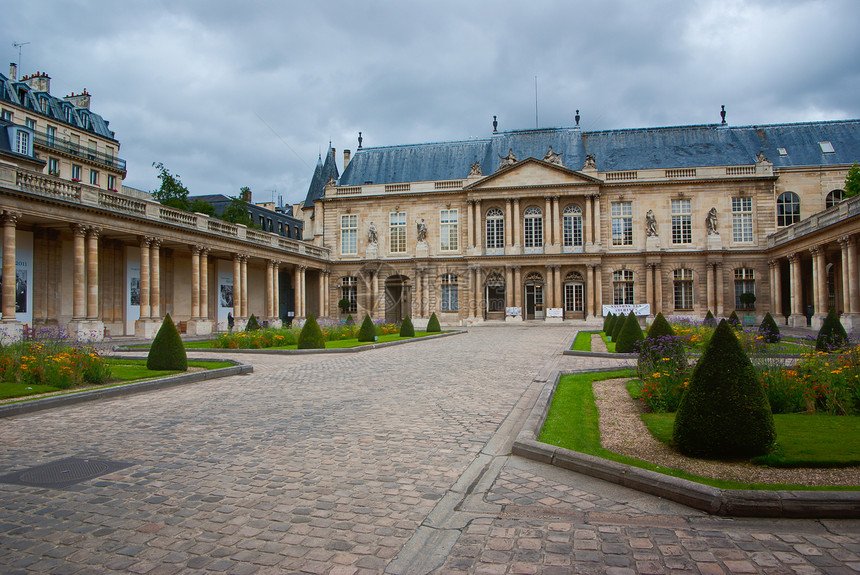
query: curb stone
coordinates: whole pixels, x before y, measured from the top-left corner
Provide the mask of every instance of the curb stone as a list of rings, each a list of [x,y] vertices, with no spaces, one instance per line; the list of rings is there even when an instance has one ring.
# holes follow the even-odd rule
[[[800,518],[860,518],[860,491],[786,491],[722,489],[612,461],[539,442],[538,438],[560,377],[568,372],[555,371],[546,384],[513,446],[513,454],[608,481],[690,506],[713,515],[755,517]]]

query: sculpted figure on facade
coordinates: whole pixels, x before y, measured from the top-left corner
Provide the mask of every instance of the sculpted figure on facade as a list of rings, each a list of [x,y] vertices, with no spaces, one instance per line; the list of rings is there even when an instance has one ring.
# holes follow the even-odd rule
[[[417,223],[417,240],[419,243],[426,242],[427,228],[423,218]]]
[[[482,176],[482,170],[479,162],[477,160],[472,164],[470,166],[470,172],[468,176],[469,177]]]
[[[649,209],[646,214],[646,237],[658,237],[657,225],[656,218],[653,212],[653,210]]]
[[[513,165],[518,161],[515,155],[510,148],[507,156],[503,157],[499,154],[496,154],[500,157],[499,169],[500,169],[508,165]]]
[[[549,148],[543,159],[546,162],[556,165],[563,166],[560,154],[554,153],[550,145]]]
[[[367,239],[369,245],[378,245],[378,233],[376,228],[373,222],[370,222]]]
[[[590,154],[586,156],[585,163],[583,169],[596,169],[596,159],[594,155]]]
[[[706,223],[707,231],[708,235],[719,235],[718,226],[718,217],[716,207],[712,207],[709,211],[706,218]]]
[[[756,163],[761,163],[768,162],[768,160],[765,155],[764,151],[761,151],[756,154]]]

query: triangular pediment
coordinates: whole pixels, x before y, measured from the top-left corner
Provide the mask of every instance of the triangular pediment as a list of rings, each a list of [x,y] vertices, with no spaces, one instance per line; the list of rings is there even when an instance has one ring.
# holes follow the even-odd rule
[[[469,191],[484,189],[536,187],[547,186],[580,185],[599,185],[603,181],[568,168],[533,158],[528,158],[522,161],[501,168],[494,173],[465,187]]]

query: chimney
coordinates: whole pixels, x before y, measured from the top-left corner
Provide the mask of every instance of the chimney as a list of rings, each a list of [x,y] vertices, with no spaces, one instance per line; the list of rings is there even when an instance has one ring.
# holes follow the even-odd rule
[[[349,149],[344,149],[343,156],[343,169],[346,170],[350,160],[350,155],[351,153]]]
[[[80,94],[72,94],[64,97],[64,100],[68,101],[78,108],[90,109],[91,96],[86,89]]]
[[[41,72],[37,72],[31,75],[22,77],[22,80],[34,91],[50,92],[50,77],[45,73]]]
[[[10,64],[10,79],[13,81],[17,81],[17,65],[13,62],[11,63]]]

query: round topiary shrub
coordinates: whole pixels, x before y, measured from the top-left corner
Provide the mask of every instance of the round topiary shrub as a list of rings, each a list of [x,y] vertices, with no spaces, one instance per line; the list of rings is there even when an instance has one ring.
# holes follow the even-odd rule
[[[619,336],[624,325],[626,321],[626,316],[623,314],[619,314],[613,321],[612,328],[611,341],[617,343]]]
[[[724,319],[717,327],[694,371],[676,414],[673,431],[673,442],[678,451],[692,457],[727,459],[749,458],[767,453],[773,446],[776,436],[773,417],[763,385],[757,376],[755,369],[730,326]]]
[[[147,369],[154,370],[170,370],[187,371],[187,355],[179,333],[170,315],[166,314],[162,324],[151,345],[147,359]]]
[[[758,331],[759,334],[766,343],[776,343],[780,341],[781,337],[779,328],[775,321],[769,312],[767,312],[760,325]]]
[[[632,310],[629,315],[624,320],[623,325],[616,342],[615,351],[618,353],[632,353],[636,351],[636,344],[645,338],[637,318]]]
[[[432,313],[427,325],[426,332],[441,332],[441,327],[438,319],[435,313]]]
[[[376,328],[369,315],[366,315],[357,335],[357,340],[360,342],[371,342],[376,340]]]
[[[318,324],[313,315],[308,315],[299,335],[297,343],[299,349],[325,349],[325,339],[321,329]]]
[[[258,331],[261,327],[258,320],[254,314],[251,314],[246,325],[245,330],[247,332]]]
[[[829,353],[842,349],[848,345],[848,336],[835,310],[831,308],[826,317],[820,329],[816,339],[816,351],[823,351]]]
[[[415,337],[415,332],[414,327],[409,316],[408,315],[403,319],[399,333],[400,337]]]
[[[729,317],[727,321],[732,328],[736,330],[742,329],[742,324],[735,310],[733,310]]]
[[[676,335],[672,327],[662,314],[660,311],[658,313],[648,330],[647,334],[647,338],[654,338],[664,336],[674,336]]]
[[[717,325],[715,317],[710,310],[708,310],[703,322],[703,325],[711,327],[715,327]]]

